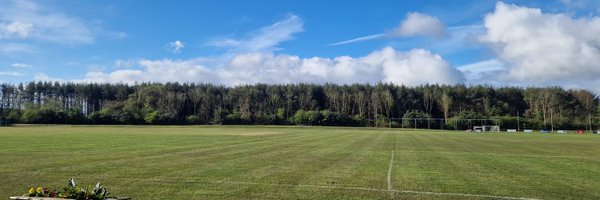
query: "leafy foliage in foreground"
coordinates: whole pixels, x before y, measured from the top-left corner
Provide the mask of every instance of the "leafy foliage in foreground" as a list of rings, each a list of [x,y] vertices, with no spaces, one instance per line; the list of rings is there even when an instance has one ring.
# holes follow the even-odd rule
[[[61,191],[60,192],[56,190],[51,191],[47,188],[39,187],[37,189],[31,188],[27,191],[29,192],[23,195],[25,196],[32,197],[44,197],[61,198],[81,200],[103,200],[108,197],[108,192],[105,187],[101,186],[99,182],[96,184],[94,188],[90,188],[89,186],[85,188],[79,187],[72,177],[69,181],[68,186]]]

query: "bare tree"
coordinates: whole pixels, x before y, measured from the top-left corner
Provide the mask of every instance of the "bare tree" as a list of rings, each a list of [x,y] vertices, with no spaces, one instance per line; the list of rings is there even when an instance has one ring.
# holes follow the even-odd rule
[[[452,105],[453,101],[452,97],[450,96],[446,93],[444,93],[441,97],[439,102],[440,106],[442,109],[444,116],[444,121],[448,121],[447,120],[449,116],[449,112]]]
[[[355,94],[355,100],[357,107],[359,115],[359,116],[364,117],[367,111],[367,103],[369,98],[364,91],[360,91]]]
[[[596,96],[590,92],[586,90],[572,90],[571,92],[572,94],[581,106],[583,109],[583,111],[587,117],[588,130],[592,130],[591,119],[591,113],[593,112],[595,103]]]
[[[388,118],[391,118],[391,114],[393,103],[394,105],[394,100],[392,95],[389,90],[386,90],[381,93],[381,100],[386,113]]]
[[[278,92],[279,91],[270,90],[268,94],[268,97],[269,105],[271,108],[271,114],[275,114],[276,110],[281,106],[281,97]]]
[[[201,88],[197,87],[193,89],[188,94],[193,105],[193,113],[194,115],[198,115],[198,106],[203,98],[204,94],[205,94],[202,90]]]
[[[372,108],[372,111],[375,122],[375,126],[376,128],[378,124],[377,124],[379,112],[380,108],[379,109],[380,101],[380,96],[377,91],[373,90],[370,96],[370,104]]]
[[[327,101],[329,105],[330,108],[333,108],[333,111],[338,112],[342,111],[341,110],[341,105],[340,96],[339,92],[336,87],[333,87],[329,85],[326,85],[325,88],[325,96],[327,97]]]
[[[349,92],[345,90],[343,90],[340,97],[340,111],[338,111],[345,114],[349,114],[350,107],[352,107],[351,102],[352,104],[351,97],[351,96]]]
[[[491,107],[490,102],[491,104],[490,100],[491,101],[489,97],[487,96],[482,98],[483,108],[485,116],[489,117],[491,114]]]
[[[431,112],[433,108],[434,99],[434,95],[432,90],[430,89],[424,89],[423,94],[423,101],[425,110],[427,114],[431,115]]]
[[[298,95],[298,100],[301,109],[308,110],[312,109],[313,105],[313,101],[312,88],[308,87],[307,88],[303,88],[303,89]]]
[[[538,101],[541,106],[541,108],[543,115],[543,123],[546,124],[547,120],[550,116],[551,114],[554,115],[558,110],[560,114],[560,111],[556,108],[558,108],[558,94],[551,88],[545,88],[540,91],[538,98]]]

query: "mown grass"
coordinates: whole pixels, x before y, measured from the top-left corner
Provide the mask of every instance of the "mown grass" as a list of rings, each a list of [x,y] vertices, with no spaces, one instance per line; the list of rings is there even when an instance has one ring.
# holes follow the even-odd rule
[[[99,180],[115,195],[131,196],[136,200],[159,199],[486,199],[482,196],[464,196],[424,193],[419,192],[453,193],[548,199],[600,199],[600,135],[522,134],[497,133],[491,134],[439,131],[355,128],[230,126],[217,127],[205,126],[49,126],[45,127],[0,127],[0,200],[24,193],[29,187],[40,186],[62,189],[70,177],[75,177],[79,182],[93,184]],[[395,154],[391,180],[393,192],[387,191],[387,176],[392,150]]]

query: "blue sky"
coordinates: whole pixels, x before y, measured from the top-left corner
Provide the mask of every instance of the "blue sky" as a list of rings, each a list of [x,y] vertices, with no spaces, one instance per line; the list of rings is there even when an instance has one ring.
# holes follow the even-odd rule
[[[428,83],[452,83],[510,85],[556,85],[593,89],[600,81],[600,64],[599,41],[590,35],[600,33],[598,15],[600,3],[592,0],[496,1],[492,0],[396,1],[316,1],[281,1],[269,0],[247,1],[150,1],[114,0],[96,1],[24,0],[0,0],[0,49],[0,81],[13,83],[37,80],[116,82],[154,81],[209,82],[228,85],[262,82],[269,83],[314,82],[318,83],[389,82],[408,85]],[[546,49],[564,50],[550,60],[540,55],[551,55]],[[576,76],[584,80],[568,81],[567,76]],[[542,44],[540,37],[552,43]],[[578,27],[585,31],[572,31]]]

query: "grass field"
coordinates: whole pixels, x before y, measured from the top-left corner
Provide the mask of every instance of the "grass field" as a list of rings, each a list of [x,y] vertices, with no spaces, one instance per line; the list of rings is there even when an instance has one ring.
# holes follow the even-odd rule
[[[93,184],[100,180],[114,195],[131,196],[135,200],[164,199],[489,199],[508,198],[565,199],[600,199],[600,136],[592,135],[481,133],[350,128],[247,126],[219,127],[197,126],[49,126],[45,127],[0,127],[0,199],[23,194],[29,187],[40,186],[62,189],[70,177],[75,177],[79,182]]]

